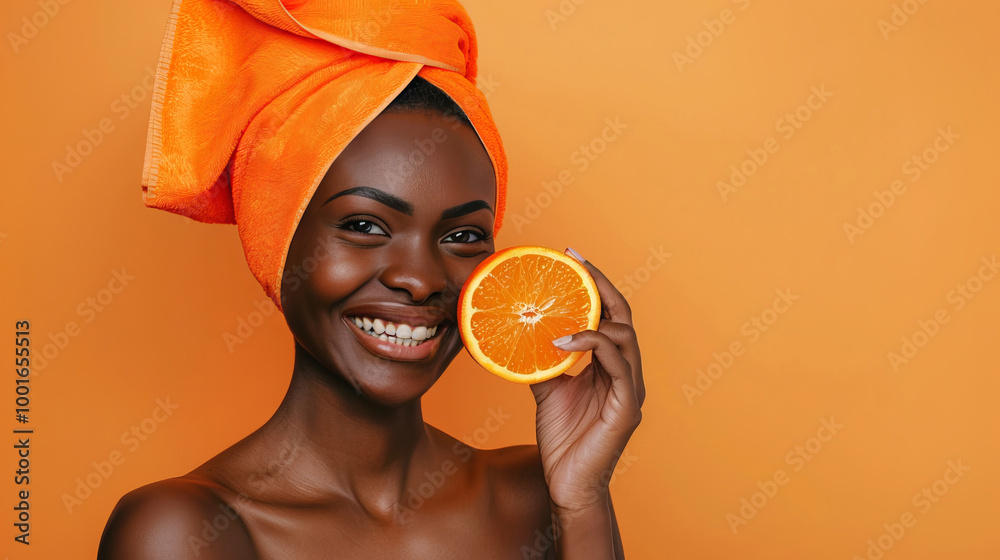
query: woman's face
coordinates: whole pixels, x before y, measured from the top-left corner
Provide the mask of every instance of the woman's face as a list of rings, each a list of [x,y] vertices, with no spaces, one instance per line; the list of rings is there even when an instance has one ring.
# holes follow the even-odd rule
[[[496,188],[492,164],[476,133],[469,126],[437,112],[382,112],[359,134],[333,163],[306,209],[291,243],[281,289],[285,318],[297,342],[320,364],[374,402],[394,406],[420,397],[431,387],[462,347],[456,321],[458,292],[473,269],[495,249],[492,237]]]

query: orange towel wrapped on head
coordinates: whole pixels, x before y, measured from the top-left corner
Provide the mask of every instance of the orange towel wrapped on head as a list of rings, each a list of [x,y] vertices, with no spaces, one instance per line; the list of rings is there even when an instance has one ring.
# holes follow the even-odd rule
[[[484,98],[475,85],[477,48],[474,27],[460,3],[446,0],[174,0],[157,69],[142,181],[144,204],[207,223],[236,223],[250,269],[278,308],[282,309],[280,289],[286,254],[301,216],[329,166],[354,137],[418,75],[447,93],[465,112],[490,155],[496,175],[495,233],[502,223],[508,167],[500,138]]]

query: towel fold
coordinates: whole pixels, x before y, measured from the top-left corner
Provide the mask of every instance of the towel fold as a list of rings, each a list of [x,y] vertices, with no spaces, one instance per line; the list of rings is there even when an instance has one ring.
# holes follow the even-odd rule
[[[157,68],[142,179],[144,205],[184,215],[202,222],[236,224],[249,267],[270,298],[281,310],[281,281],[287,252],[299,220],[327,169],[348,143],[418,75],[447,93],[465,112],[490,155],[496,175],[497,194],[494,233],[500,229],[505,203],[508,163],[485,98],[475,86],[477,49],[473,25],[460,3],[444,0],[232,0],[174,0]]]

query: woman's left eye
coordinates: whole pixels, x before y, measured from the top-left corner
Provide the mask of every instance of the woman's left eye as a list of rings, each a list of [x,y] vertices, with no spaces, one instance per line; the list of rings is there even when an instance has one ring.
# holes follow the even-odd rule
[[[451,234],[444,239],[444,242],[461,243],[472,243],[484,240],[485,235],[475,230],[463,230]]]

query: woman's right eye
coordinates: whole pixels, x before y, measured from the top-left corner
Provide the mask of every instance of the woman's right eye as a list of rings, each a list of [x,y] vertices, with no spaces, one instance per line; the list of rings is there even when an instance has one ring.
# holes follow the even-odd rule
[[[353,232],[371,235],[387,235],[385,231],[371,220],[353,220],[344,224],[342,228]]]

